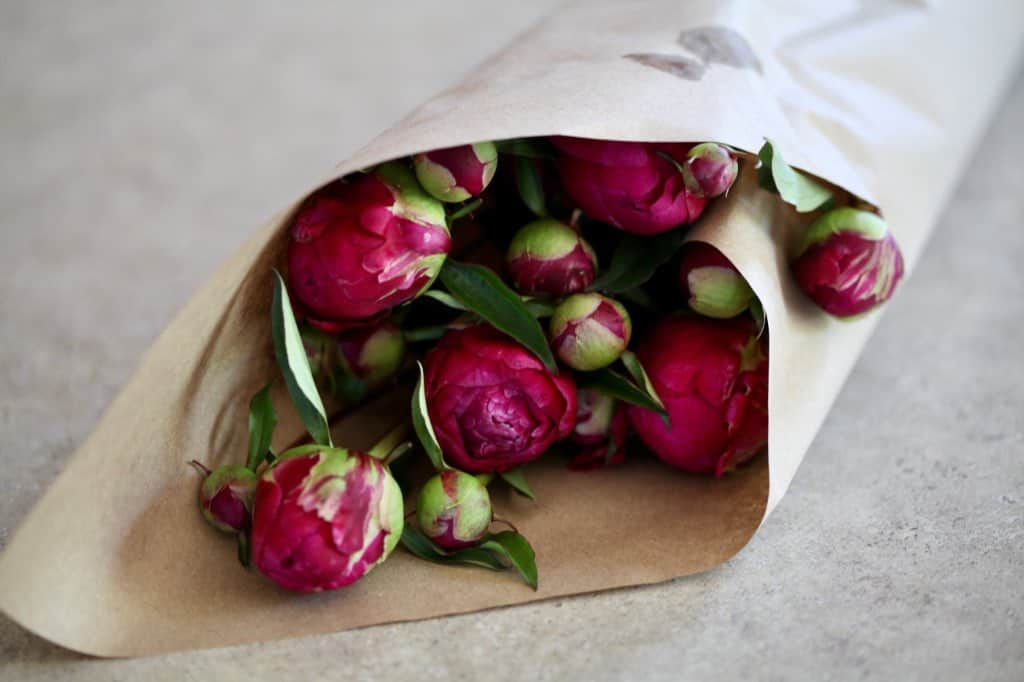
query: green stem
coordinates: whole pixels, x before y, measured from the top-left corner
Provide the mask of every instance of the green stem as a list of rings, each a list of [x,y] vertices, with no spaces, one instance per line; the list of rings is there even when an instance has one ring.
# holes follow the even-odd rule
[[[386,434],[374,445],[368,450],[368,454],[379,459],[385,459],[408,438],[412,430],[410,421],[403,421]]]

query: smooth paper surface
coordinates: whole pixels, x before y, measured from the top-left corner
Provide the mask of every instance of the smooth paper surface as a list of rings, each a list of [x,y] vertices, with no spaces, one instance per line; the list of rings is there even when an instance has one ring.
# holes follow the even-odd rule
[[[103,418],[0,556],[0,609],[25,627],[68,648],[103,656],[136,655],[292,636],[468,611],[584,592],[661,581],[715,567],[741,549],[781,498],[878,317],[875,313],[850,323],[830,320],[805,299],[790,279],[785,257],[804,218],[756,186],[751,161],[727,198],[713,203],[690,236],[714,243],[740,268],[764,304],[770,326],[769,455],[719,481],[689,476],[643,458],[603,472],[569,473],[561,460],[540,461],[527,469],[538,502],[496,492],[496,512],[513,519],[536,548],[541,587],[535,594],[510,573],[436,566],[399,551],[357,584],[331,594],[297,596],[286,592],[235,562],[233,541],[206,526],[196,509],[197,477],[184,461],[199,456],[212,465],[244,459],[248,398],[271,377],[280,421],[274,447],[291,444],[301,432],[274,365],[269,322],[272,267],[281,265],[290,206],[250,240],[206,283],[162,335]],[[1017,64],[1024,32],[1022,3],[904,2],[608,2],[572,4],[543,21],[455,88],[434,99],[331,173],[324,180],[413,152],[481,140],[555,134],[626,140],[677,141],[719,140],[754,153],[769,136],[789,162],[882,207],[911,267]],[[401,392],[368,406],[335,427],[335,442],[365,448],[396,423],[409,404]]]

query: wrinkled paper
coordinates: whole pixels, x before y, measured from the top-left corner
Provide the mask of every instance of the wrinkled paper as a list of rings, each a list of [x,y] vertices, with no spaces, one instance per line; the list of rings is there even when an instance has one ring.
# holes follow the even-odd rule
[[[496,513],[513,519],[537,549],[541,588],[533,593],[513,573],[438,566],[415,559],[401,550],[352,587],[320,595],[293,595],[237,565],[233,540],[206,526],[196,510],[197,477],[183,460],[216,452],[211,466],[244,458],[248,397],[276,375],[269,330],[271,268],[281,263],[292,205],[272,220],[219,269],[177,316],[0,556],[0,609],[26,628],[65,647],[101,656],[128,656],[287,637],[449,614],[669,579],[715,567],[738,552],[779,502],[877,320],[877,313],[849,323],[830,320],[805,299],[787,273],[785,253],[805,219],[759,188],[748,160],[738,185],[701,218],[691,237],[715,244],[738,266],[763,302],[771,332],[769,454],[719,481],[692,477],[641,457],[615,469],[573,475],[558,461],[534,463],[527,472],[539,499],[532,503],[497,487]],[[881,207],[912,266],[1018,63],[1024,27],[1024,2],[894,1],[772,3],[587,0],[563,8],[530,29],[463,82],[429,102],[332,172],[324,180],[413,152],[482,140],[556,134],[619,140],[720,141],[754,153],[768,136],[790,163]],[[335,426],[335,442],[367,448],[409,408],[406,394],[383,398]],[[282,417],[274,447],[291,444],[302,431],[278,379],[274,401]]]

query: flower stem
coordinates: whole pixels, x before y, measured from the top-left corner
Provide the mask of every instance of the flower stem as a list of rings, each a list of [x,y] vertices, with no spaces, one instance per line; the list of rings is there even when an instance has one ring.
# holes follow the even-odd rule
[[[374,445],[368,450],[368,454],[379,459],[385,459],[408,438],[412,430],[411,422],[407,419],[405,419],[386,434]]]
[[[193,460],[186,462],[195,468],[200,473],[205,477],[211,475],[211,470],[203,464],[197,460],[193,459]]]

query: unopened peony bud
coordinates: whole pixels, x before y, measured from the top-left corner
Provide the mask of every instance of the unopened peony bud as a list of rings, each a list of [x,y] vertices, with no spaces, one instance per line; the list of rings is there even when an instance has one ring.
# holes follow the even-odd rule
[[[402,492],[387,468],[379,459],[359,451],[325,447],[282,456],[260,477],[254,503],[251,545],[254,564],[266,576],[287,590],[311,592],[334,589],[348,585],[385,560],[400,539],[404,523]]]
[[[201,514],[211,525],[220,530],[228,532],[240,532],[249,527],[253,498],[257,484],[256,474],[244,466],[227,465],[219,467],[206,475],[200,487],[199,499]]]
[[[618,359],[627,348],[631,336],[632,326],[628,312],[619,302],[597,293],[584,293],[571,296],[557,306],[550,320],[549,337],[553,348],[560,359],[572,368],[583,371],[595,370],[606,366]]]
[[[678,315],[662,320],[638,346],[637,355],[670,416],[668,426],[654,410],[629,405],[627,412],[634,431],[651,451],[668,464],[693,473],[719,475],[763,451],[768,439],[768,343],[749,316],[718,320],[693,316]]]
[[[839,208],[828,212],[811,223],[804,236],[799,255],[791,267],[799,286],[821,309],[837,317],[852,317],[866,312],[888,300],[892,295],[903,274],[904,265],[900,250],[893,236],[882,219],[873,213],[852,208]]]
[[[338,337],[338,346],[342,363],[350,375],[364,382],[369,389],[378,388],[397,373],[404,358],[406,345],[404,335],[401,329],[389,320],[373,326],[362,327],[344,332]]]
[[[414,157],[414,166],[417,178],[425,190],[436,199],[446,202],[461,202],[480,195],[490,182],[496,171],[498,160],[498,152],[492,141],[474,144],[442,149],[419,154]]]
[[[486,486],[474,476],[454,469],[448,469],[428,480],[421,490],[416,509],[418,522],[423,533],[442,549],[458,549],[476,544],[485,536],[491,521],[492,515],[490,499]]]
[[[726,257],[714,247],[702,242],[690,242],[684,248],[680,269],[680,285],[690,308],[702,315],[715,318],[732,318],[747,310],[754,298],[753,292],[743,277]]]
[[[692,173],[700,186],[705,197],[712,198],[725,194],[733,184],[738,174],[738,162],[735,156],[725,147],[716,143],[707,142],[694,146],[688,153],[688,162]]]
[[[581,471],[594,469],[623,462],[625,458],[625,445],[629,430],[628,420],[625,411],[625,406],[606,394],[593,389],[579,389],[577,396],[577,422],[569,440],[579,448],[569,465],[570,469]]]
[[[595,279],[597,272],[597,259],[590,245],[572,228],[558,221],[550,219],[540,219],[526,225],[516,233],[508,249],[506,260],[514,286],[521,293],[534,296],[541,295],[560,297],[582,291]]]
[[[359,176],[351,182],[336,182],[313,194],[297,213],[290,232],[291,240],[288,251],[288,287],[297,309],[313,326],[326,331],[337,331],[360,325],[417,296],[428,287],[443,266],[451,244],[443,204],[424,193],[408,168],[394,162],[381,165],[370,174]]]

